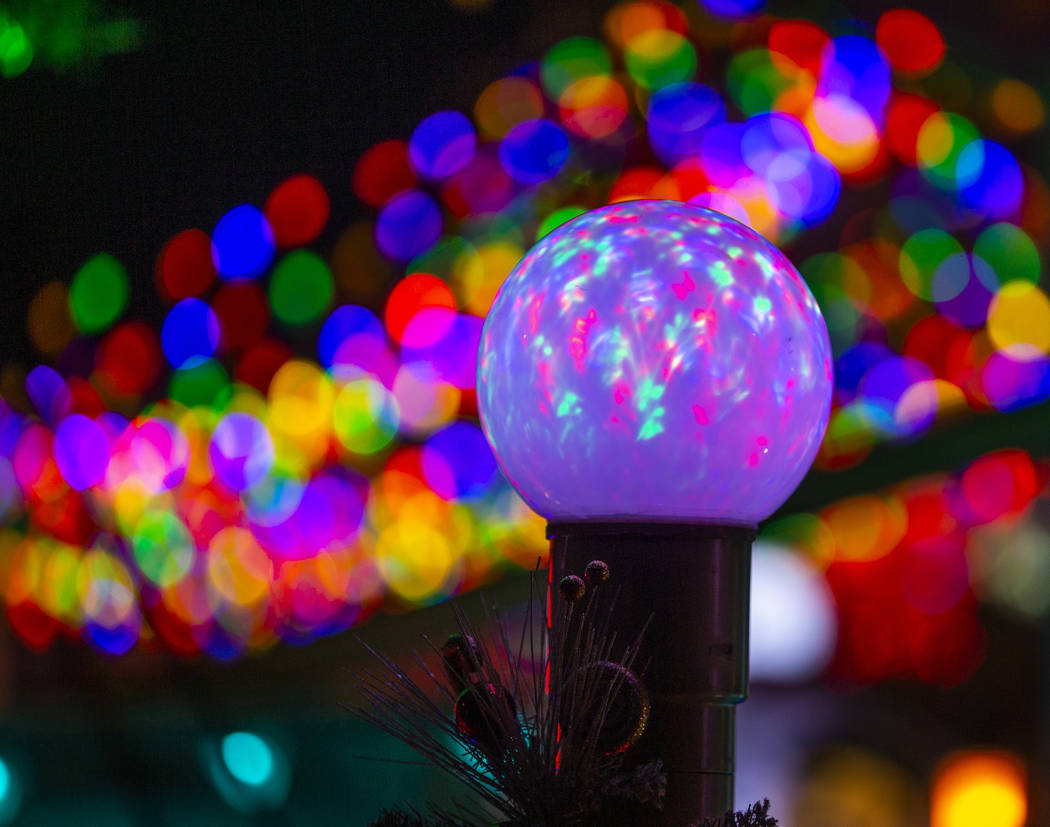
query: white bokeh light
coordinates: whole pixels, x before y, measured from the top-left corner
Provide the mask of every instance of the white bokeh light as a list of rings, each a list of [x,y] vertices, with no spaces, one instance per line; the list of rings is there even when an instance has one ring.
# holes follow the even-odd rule
[[[836,642],[837,619],[831,590],[821,573],[801,554],[789,548],[760,540],[753,547],[750,611],[750,674],[752,680],[780,683],[798,683],[815,677],[823,671],[833,654]]]

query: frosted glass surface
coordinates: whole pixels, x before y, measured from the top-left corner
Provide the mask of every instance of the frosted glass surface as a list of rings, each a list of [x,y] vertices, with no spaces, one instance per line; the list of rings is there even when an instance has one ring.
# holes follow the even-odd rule
[[[650,520],[752,524],[771,514],[797,486],[813,460],[827,423],[832,389],[832,360],[826,327],[813,296],[794,267],[775,247],[748,227],[720,213],[690,204],[653,200],[613,204],[576,217],[540,240],[508,275],[485,322],[479,359],[478,400],[483,427],[504,473],[534,510],[551,520]]]

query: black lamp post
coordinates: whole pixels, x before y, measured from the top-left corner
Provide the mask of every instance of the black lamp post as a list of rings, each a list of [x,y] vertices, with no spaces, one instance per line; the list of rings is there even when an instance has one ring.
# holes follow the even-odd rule
[[[613,572],[609,587],[617,591],[611,621],[625,642],[648,623],[638,662],[649,664],[643,676],[653,706],[647,731],[634,749],[639,760],[660,757],[668,774],[668,787],[662,822],[669,827],[680,827],[733,809],[735,708],[747,695],[749,595],[751,548],[756,532],[748,527],[665,523],[549,523],[547,531],[551,541],[552,582],[556,585],[565,574],[582,572],[590,560],[603,559]]]

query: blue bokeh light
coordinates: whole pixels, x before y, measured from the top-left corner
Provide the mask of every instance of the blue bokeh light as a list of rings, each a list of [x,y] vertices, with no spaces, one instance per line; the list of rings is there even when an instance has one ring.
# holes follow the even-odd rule
[[[245,204],[230,209],[219,221],[212,234],[212,253],[216,269],[223,278],[255,277],[262,273],[273,260],[275,245],[273,232],[263,213],[253,206]]]
[[[704,85],[688,82],[670,84],[654,92],[649,102],[647,116],[647,126],[650,143],[657,156],[668,165],[673,165],[684,159],[699,155],[705,130],[712,125],[725,120],[725,108],[721,97],[717,91]]]
[[[431,179],[443,179],[463,169],[473,158],[476,146],[476,138],[473,126],[469,118],[456,110],[447,110],[433,114],[422,121],[413,132],[409,144],[409,153],[412,164],[421,175]]]
[[[200,365],[214,354],[220,340],[220,326],[218,318],[209,305],[200,299],[188,298],[176,304],[169,312],[162,326],[161,337],[162,348],[170,364],[176,369],[189,369]]]
[[[429,195],[418,190],[408,190],[397,195],[384,206],[378,216],[375,227],[375,241],[382,253],[393,260],[406,261],[428,250],[440,237],[442,226],[442,218],[439,206]]]
[[[569,141],[564,131],[550,120],[536,119],[521,123],[510,130],[500,143],[499,152],[500,163],[508,174],[515,180],[524,184],[536,184],[554,177],[566,163],[569,153]]]

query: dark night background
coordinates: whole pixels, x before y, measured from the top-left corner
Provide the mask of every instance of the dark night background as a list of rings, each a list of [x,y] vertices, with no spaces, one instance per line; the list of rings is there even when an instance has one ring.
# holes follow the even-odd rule
[[[0,176],[8,191],[0,209],[0,272],[7,300],[1,343],[6,357],[26,364],[32,357],[24,330],[25,309],[35,289],[51,278],[68,278],[88,256],[105,249],[127,265],[133,285],[130,311],[137,315],[157,313],[151,281],[155,254],[169,237],[188,226],[209,229],[232,204],[261,203],[275,183],[296,172],[314,173],[329,189],[334,206],[330,228],[344,227],[351,206],[350,175],[358,155],[378,140],[407,136],[422,116],[444,107],[469,111],[479,91],[492,80],[523,63],[536,60],[561,37],[599,32],[603,13],[614,4],[595,0],[502,0],[471,14],[440,0],[332,3],[267,1],[106,5],[113,17],[132,16],[144,21],[142,49],[59,74],[39,68],[4,84]],[[951,56],[975,77],[981,67],[1024,78],[1043,89],[1050,76],[1044,48],[1050,33],[1050,6],[1006,0],[991,7],[981,0],[945,4],[928,0],[908,5],[928,13],[943,27]],[[771,2],[767,9],[775,15],[872,21],[893,2]]]

